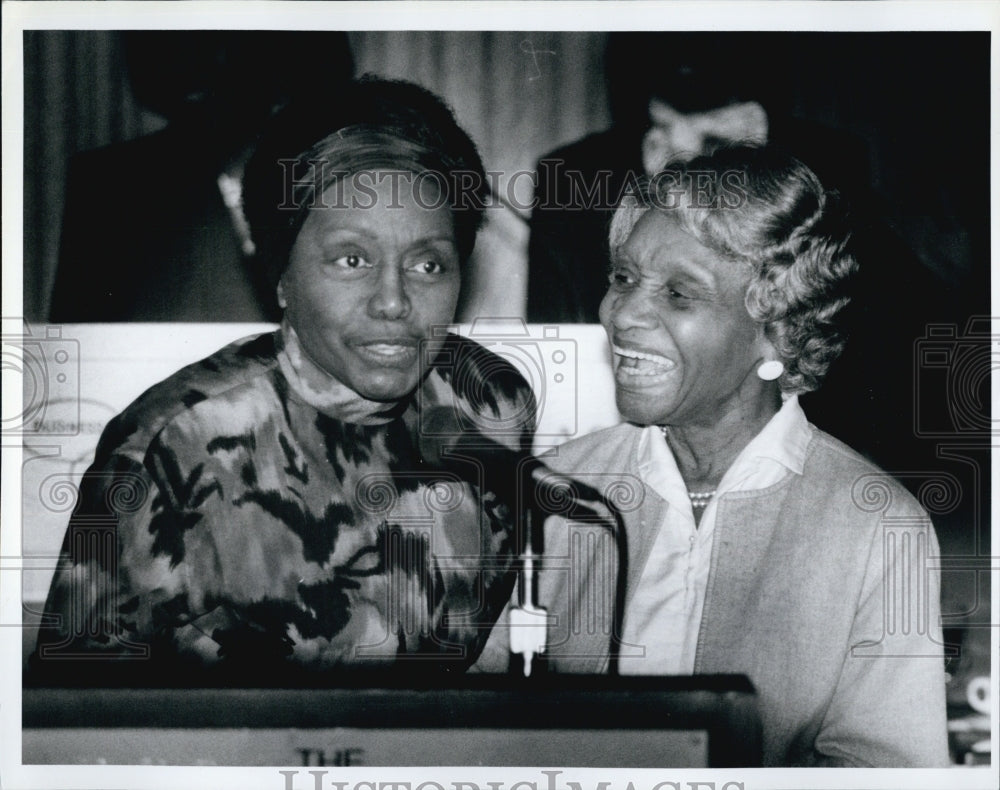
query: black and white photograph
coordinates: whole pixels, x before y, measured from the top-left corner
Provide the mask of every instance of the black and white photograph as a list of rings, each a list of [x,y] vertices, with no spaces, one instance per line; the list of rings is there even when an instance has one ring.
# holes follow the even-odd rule
[[[996,2],[120,2],[16,2],[3,2],[3,441],[0,540],[0,783],[7,788],[271,788],[281,790],[741,790],[772,788],[995,788],[998,561],[993,545],[994,397],[1000,330],[992,293]]]

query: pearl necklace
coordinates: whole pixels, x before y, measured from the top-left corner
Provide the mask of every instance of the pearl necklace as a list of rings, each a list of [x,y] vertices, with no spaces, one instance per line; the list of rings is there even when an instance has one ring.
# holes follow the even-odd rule
[[[716,490],[705,492],[694,492],[688,491],[688,495],[691,501],[692,507],[697,508],[706,507],[709,503],[716,493]]]
[[[716,494],[718,490],[703,492],[695,492],[689,491],[687,492],[691,502],[692,507],[697,508],[703,508],[707,506],[711,500]],[[658,426],[661,433],[666,441],[667,438],[666,426]]]

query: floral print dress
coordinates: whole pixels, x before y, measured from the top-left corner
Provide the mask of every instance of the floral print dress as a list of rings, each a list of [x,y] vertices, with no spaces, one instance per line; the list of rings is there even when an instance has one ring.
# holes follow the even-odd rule
[[[449,334],[414,396],[396,405],[366,401],[313,364],[302,352],[293,329],[285,323],[278,331],[236,342],[154,386],[108,425],[81,485],[47,603],[34,664],[38,672],[83,666],[89,658],[133,659],[128,666],[142,673],[211,668],[224,674],[265,678],[272,672],[393,665],[463,670],[474,661],[513,587],[517,536],[508,497],[423,461],[419,451],[422,413],[444,405],[511,450],[528,450],[535,407],[530,389],[513,367],[470,340]]]

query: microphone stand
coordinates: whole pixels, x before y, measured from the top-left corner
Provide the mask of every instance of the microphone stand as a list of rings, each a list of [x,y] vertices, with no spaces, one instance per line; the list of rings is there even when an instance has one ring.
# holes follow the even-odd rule
[[[535,561],[544,558],[544,530],[535,528],[534,515],[541,517],[544,510],[536,506],[528,492],[536,492],[545,482],[534,478],[535,472],[553,473],[561,485],[570,484],[574,503],[586,498],[577,493],[581,488],[590,500],[601,502],[613,516],[613,525],[581,503],[580,509],[589,511],[590,521],[597,515],[602,526],[611,531],[619,559],[612,615],[612,632],[610,637],[608,671],[612,675],[618,675],[628,575],[628,550],[627,537],[620,511],[605,495],[576,480],[552,472],[537,458],[526,453],[517,453],[474,431],[462,430],[455,420],[454,411],[444,407],[432,407],[428,414],[421,417],[425,432],[419,437],[419,455],[433,464],[451,469],[470,482],[485,487],[514,505],[518,536],[524,539],[519,557],[518,606],[509,610],[510,652],[520,657],[525,678],[530,677],[537,657],[543,659],[546,649],[547,611],[539,606]],[[498,480],[495,474],[498,466],[503,471],[514,469],[514,477]],[[487,478],[470,475],[471,470],[495,472]],[[448,437],[451,441],[434,440],[440,436]],[[566,516],[572,518],[572,506]]]
[[[510,650],[512,654],[520,656],[523,674],[526,679],[531,676],[534,657],[545,654],[548,612],[537,605],[538,595],[534,558],[543,556],[543,530],[535,530],[533,517],[534,509],[526,497],[518,496],[518,514],[520,523],[523,527],[524,543],[520,558],[520,566],[518,582],[518,606],[511,609],[509,615]],[[524,484],[530,484],[531,471],[523,471],[521,477]],[[521,492],[529,490],[522,484]]]
[[[620,512],[602,497],[602,501],[612,514],[615,521],[614,527],[612,531],[619,560],[617,570],[614,605],[612,615],[612,630],[609,648],[608,674],[612,676],[619,676],[619,657],[621,652],[625,606],[627,589],[629,555],[627,535]]]
[[[520,523],[524,526],[524,546],[521,553],[518,586],[518,606],[510,609],[510,649],[512,654],[520,656],[524,677],[531,677],[534,657],[545,658],[548,611],[538,605],[538,583],[536,575],[536,558],[544,562],[544,520],[540,529],[535,529],[535,509],[531,503],[519,498],[518,506]],[[599,494],[599,499],[615,520],[613,526],[602,518],[600,523],[612,532],[618,559],[609,649],[608,675],[619,676],[619,659],[621,651],[628,575],[628,540],[621,513],[605,496]],[[521,478],[526,485],[530,482],[530,471]]]

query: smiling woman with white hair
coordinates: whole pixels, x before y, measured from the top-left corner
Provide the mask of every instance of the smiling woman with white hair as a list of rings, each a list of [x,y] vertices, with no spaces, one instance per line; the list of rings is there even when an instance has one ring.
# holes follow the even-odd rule
[[[600,315],[612,347],[617,406],[628,422],[561,446],[550,465],[563,474],[637,486],[633,509],[623,514],[628,556],[574,553],[584,531],[605,529],[551,518],[546,525],[546,557],[569,557],[572,570],[542,566],[539,601],[554,617],[547,656],[555,671],[642,674],[740,673],[749,676],[759,695],[765,765],[940,765],[947,761],[937,572],[922,563],[937,552],[934,531],[925,513],[903,487],[847,447],[808,423],[797,396],[817,388],[846,341],[838,326],[858,264],[851,252],[849,225],[837,195],[826,191],[806,165],[770,147],[736,147],[667,168],[620,205],[611,228],[612,267]],[[608,635],[614,624],[615,566],[627,573],[622,632]],[[909,529],[905,539],[889,533],[892,524]],[[606,628],[573,627],[597,618]]]

